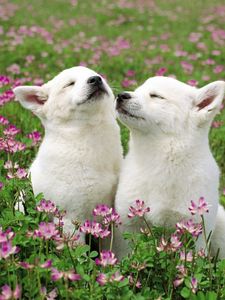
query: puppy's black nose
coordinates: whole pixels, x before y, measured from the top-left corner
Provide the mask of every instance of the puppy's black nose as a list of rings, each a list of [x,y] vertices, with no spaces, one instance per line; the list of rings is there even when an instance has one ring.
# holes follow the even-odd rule
[[[87,83],[93,86],[98,86],[102,85],[103,81],[102,83],[102,80],[100,76],[94,76],[90,77],[87,81]]]
[[[118,102],[121,102],[125,100],[131,99],[131,95],[129,93],[125,92],[118,94],[117,99]]]

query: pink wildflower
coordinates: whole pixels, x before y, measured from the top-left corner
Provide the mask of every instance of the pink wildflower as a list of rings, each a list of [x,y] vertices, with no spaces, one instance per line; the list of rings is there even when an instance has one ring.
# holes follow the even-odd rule
[[[191,279],[190,286],[193,293],[195,294],[197,291],[198,282],[196,278],[192,277]]]
[[[51,267],[52,265],[52,261],[53,260],[49,259],[48,260],[41,264],[40,265],[41,268],[43,268],[47,269]]]
[[[3,133],[6,135],[13,136],[19,133],[20,131],[21,130],[15,127],[17,126],[13,125],[9,125],[6,129],[4,129]]]
[[[38,131],[34,131],[30,133],[27,135],[28,138],[32,140],[32,146],[34,146],[38,144],[41,140],[41,135]]]
[[[47,290],[46,287],[42,287],[41,290],[41,295],[44,296],[44,299],[49,300],[54,300],[56,299],[58,294],[57,292],[57,288],[55,288],[51,291],[48,293],[47,294]]]
[[[193,201],[191,201],[191,205],[190,205],[189,209],[192,215],[195,215],[196,213],[200,215],[201,217],[206,211],[208,214],[209,208],[209,206],[205,200],[204,197],[200,197],[199,200],[198,205]]]
[[[58,236],[59,235],[59,231],[56,228],[55,224],[51,222],[52,223],[41,222],[38,229],[34,231],[34,236],[37,237],[44,238],[42,239],[48,240]]]
[[[68,271],[64,271],[66,272],[61,271],[57,270],[59,269],[53,268],[51,270],[51,280],[53,281],[57,281],[62,278],[67,279],[65,280],[69,279],[71,281],[76,281],[81,280],[81,276],[73,271],[74,270]]]
[[[192,251],[189,251],[185,256],[185,252],[183,251],[181,252],[180,253],[180,260],[183,261],[192,262],[193,258],[193,256]]]
[[[97,265],[101,265],[101,266],[105,267],[109,265],[115,265],[117,262],[117,258],[116,258],[114,253],[110,251],[103,250],[100,254],[100,258],[96,258],[95,262],[96,262]]]
[[[97,221],[92,221],[86,220],[82,226],[80,227],[80,231],[87,234],[90,234],[96,237],[97,238],[99,237],[104,238],[110,235],[110,231],[106,228],[104,230],[101,224],[96,222]]]
[[[131,273],[128,277],[130,286],[131,285],[134,285],[135,282],[132,274]],[[135,286],[140,289],[142,285],[141,284],[140,280],[137,280],[137,281]]]
[[[38,205],[36,207],[37,211],[42,212],[43,212],[51,214],[55,214],[57,210],[57,207],[56,206],[52,201],[48,200],[42,199]]]
[[[96,281],[100,284],[98,285],[104,286],[108,281],[107,276],[103,273],[101,273],[97,276]]]
[[[15,235],[15,233],[10,229],[12,228],[9,228],[5,231],[4,232],[0,226],[0,243],[6,242],[10,240],[12,240],[12,239]]]
[[[132,218],[136,216],[141,217],[143,217],[145,213],[149,212],[150,210],[150,208],[148,207],[145,208],[144,205],[145,205],[144,201],[138,200],[136,200],[135,205],[136,203],[136,207],[130,206],[129,209],[130,213],[128,215],[129,218]]]
[[[178,249],[182,247],[182,243],[179,239],[175,234],[173,234],[170,239],[171,243],[170,244],[170,249],[174,252],[178,250]]]
[[[160,241],[159,246],[156,247],[156,248],[159,252],[163,251],[167,251],[168,247],[168,242],[163,238],[165,237],[161,237]]]
[[[4,125],[8,125],[9,123],[9,122],[4,116],[0,115],[0,124]]]
[[[1,287],[1,289],[0,300],[4,300],[19,299],[21,296],[21,287],[18,285],[16,285],[16,287],[14,291],[9,287],[11,286],[5,285]]]
[[[28,270],[29,269],[33,269],[35,266],[36,265],[30,264],[27,262],[19,262],[18,264],[23,268]]]
[[[93,212],[93,216],[101,216],[105,217],[107,215],[111,213],[112,209],[107,206],[108,205],[103,204],[99,204],[94,208]]]
[[[165,76],[163,75],[167,72],[167,68],[163,67],[161,68],[158,70],[157,69],[156,76]]]
[[[15,174],[17,178],[22,179],[27,177],[27,173],[25,169],[22,168],[18,168],[18,169]]]
[[[173,284],[175,288],[179,286],[183,283],[184,279],[185,278],[178,278],[180,277],[176,278],[173,282]]]
[[[112,207],[111,213],[105,216],[103,220],[103,224],[107,226],[113,223],[117,226],[121,224],[120,216]]]
[[[114,281],[119,282],[123,281],[124,277],[124,276],[119,273],[119,271],[117,271],[110,277],[109,281],[112,282]]]
[[[5,241],[7,242],[2,242],[0,245],[0,259],[3,258],[5,259],[9,257],[10,255],[18,253],[19,249],[17,246],[12,246],[12,242],[10,241]]]
[[[198,237],[202,232],[202,224],[200,223],[194,223],[192,219],[191,219],[187,221],[182,221],[177,223],[176,226],[177,230],[176,231],[177,234],[182,234],[186,232],[188,232],[194,237]]]
[[[64,273],[63,272],[58,270],[59,269],[53,268],[51,270],[51,280],[53,281],[57,281],[62,278],[63,278]]]

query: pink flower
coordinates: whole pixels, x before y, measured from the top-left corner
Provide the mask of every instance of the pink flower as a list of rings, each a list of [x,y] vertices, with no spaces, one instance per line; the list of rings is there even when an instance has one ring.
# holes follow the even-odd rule
[[[185,278],[178,278],[180,277],[176,278],[173,282],[173,284],[175,288],[179,286],[183,283],[184,279]]]
[[[195,86],[194,87],[198,85],[198,81],[197,81],[193,79],[190,80],[189,79],[187,83],[191,86]]]
[[[206,257],[205,252],[206,251],[202,248],[197,252],[199,253],[197,253],[199,257]]]
[[[22,168],[18,168],[18,169],[15,174],[17,178],[22,179],[27,177],[27,173],[25,169]]]
[[[177,234],[182,234],[186,232],[188,232],[194,237],[198,237],[202,232],[202,224],[200,223],[193,223],[193,220],[191,219],[187,221],[182,221],[177,223],[176,226],[177,230],[176,231]]]
[[[4,125],[8,125],[9,123],[9,122],[4,116],[0,115],[0,124]]]
[[[17,64],[13,64],[9,66],[6,70],[9,72],[13,74],[20,74],[20,66]]]
[[[30,133],[27,135],[28,138],[32,140],[32,146],[34,146],[38,144],[41,140],[41,135],[38,131],[34,131]]]
[[[19,249],[17,246],[12,246],[12,242],[10,241],[5,241],[7,242],[2,242],[0,245],[0,259],[3,258],[5,259],[9,257],[10,255],[18,253]]]
[[[98,285],[104,286],[108,281],[107,276],[103,273],[101,273],[97,276],[96,281],[100,284]]]
[[[191,201],[191,205],[190,205],[189,209],[192,215],[195,215],[196,213],[200,215],[201,216],[205,213],[203,212],[208,212],[209,210],[209,206],[205,200],[204,197],[200,197],[199,200],[198,205],[193,201]]]
[[[183,251],[181,252],[180,253],[180,260],[183,261],[192,262],[193,258],[193,256],[192,251],[189,251],[185,256],[185,252]]]
[[[100,258],[96,258],[95,262],[96,262],[97,265],[101,265],[101,266],[105,267],[109,265],[115,265],[117,262],[117,258],[116,258],[114,253],[110,251],[103,250],[100,254]]]
[[[170,244],[170,249],[174,252],[175,252],[180,248],[182,247],[182,243],[179,239],[175,234],[173,234],[170,239],[171,243]]]
[[[12,240],[15,235],[15,233],[10,229],[12,228],[9,228],[5,231],[4,232],[0,226],[0,243],[6,242],[10,240]]]
[[[134,285],[135,282],[132,274],[131,273],[128,277],[130,286],[131,285]],[[137,280],[137,281],[135,286],[140,289],[142,285],[141,284],[140,280]]]
[[[3,187],[4,185],[1,181],[0,184],[0,192]]]
[[[191,279],[190,286],[193,293],[195,294],[197,291],[198,282],[196,278],[192,277]]]
[[[92,214],[94,215],[92,216],[103,216],[103,217],[111,213],[112,209],[107,206],[108,205],[102,204],[98,204],[94,209]]]
[[[111,213],[105,216],[103,220],[103,224],[106,226],[107,226],[113,223],[117,226],[121,224],[120,216],[112,207],[111,212]]]
[[[177,265],[176,268],[180,273],[180,275],[185,276],[187,275],[187,268],[183,265]]]
[[[68,246],[68,247],[72,249],[76,247],[78,243],[80,236],[79,234],[75,234],[71,236],[72,235],[68,234],[63,233],[62,237],[60,236],[55,237],[54,240],[56,245],[56,249],[58,250],[62,250],[67,244]]]
[[[54,288],[51,292],[47,293],[47,291],[46,287],[42,287],[41,290],[41,295],[44,296],[44,299],[49,300],[54,300],[56,299],[58,294],[57,292],[57,288]]]
[[[156,76],[165,76],[163,75],[167,72],[167,68],[162,67],[162,69],[161,67],[158,71],[157,69]]]
[[[136,81],[132,79],[124,78],[124,79],[121,84],[122,86],[122,87],[126,88],[137,84],[137,82]]]
[[[189,63],[186,61],[181,61],[181,63],[180,63],[183,69],[186,73],[191,74],[193,71],[193,65]]]
[[[219,65],[215,66],[215,68],[213,70],[214,73],[217,74],[221,73],[224,69],[224,66],[222,65]]]
[[[150,208],[148,207],[145,208],[144,205],[145,205],[144,201],[138,200],[136,200],[135,205],[136,203],[136,207],[130,206],[129,209],[130,213],[128,215],[129,218],[132,218],[136,216],[141,217],[143,217],[145,213],[149,212],[150,210]]]
[[[32,269],[36,266],[35,265],[27,263],[28,262],[20,262],[18,263],[22,268],[27,269]]]
[[[161,237],[160,241],[159,246],[156,247],[156,248],[159,252],[163,251],[167,251],[168,247],[168,242],[163,238],[165,237]]]
[[[58,270],[59,269],[53,268],[51,270],[51,280],[53,281],[57,281],[62,278],[63,278],[64,273],[63,272]]]
[[[116,282],[120,282],[124,280],[124,276],[119,273],[119,271],[117,271],[110,277],[109,281],[111,282],[116,281]]]
[[[134,77],[135,75],[135,71],[133,70],[129,70],[126,72],[126,76],[129,77]]]
[[[64,271],[66,272],[61,271],[57,270],[59,269],[53,268],[51,270],[51,280],[53,281],[57,281],[62,278],[67,279],[65,280],[69,279],[71,281],[77,281],[81,280],[81,276],[80,275],[75,273],[73,270],[69,271]]]
[[[16,128],[17,127],[13,125],[9,125],[6,129],[4,129],[3,133],[6,135],[13,136],[19,133],[20,131],[20,129]]]
[[[45,268],[46,269],[51,267],[52,265],[52,260],[50,259],[41,264],[40,265],[41,268]]]
[[[42,212],[44,212],[50,214],[55,214],[57,212],[57,208],[55,204],[52,201],[48,200],[42,199],[38,205],[36,207],[37,211]]]
[[[110,235],[110,231],[106,228],[104,230],[101,224],[96,222],[97,221],[92,221],[86,220],[82,226],[80,227],[80,231],[86,234],[90,234],[96,237],[97,238],[99,237],[104,238],[109,236]]]
[[[9,287],[11,286],[5,285],[1,287],[1,289],[0,300],[4,300],[19,299],[21,296],[21,287],[18,285],[16,285],[16,287],[14,291]]]
[[[34,235],[35,237],[39,237],[44,239],[47,240],[57,237],[59,235],[59,231],[56,228],[55,224],[52,221],[51,223],[41,222],[38,229],[34,231]]]

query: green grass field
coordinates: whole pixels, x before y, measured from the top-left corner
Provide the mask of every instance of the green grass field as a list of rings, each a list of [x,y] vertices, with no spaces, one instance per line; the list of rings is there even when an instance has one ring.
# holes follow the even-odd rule
[[[62,70],[80,64],[84,64],[106,76],[115,93],[124,89],[131,90],[139,85],[162,68],[166,68],[165,75],[175,75],[180,81],[196,80],[199,87],[215,80],[224,79],[224,68],[218,68],[219,74],[215,70],[216,66],[224,66],[224,48],[225,40],[223,28],[224,24],[224,8],[219,8],[223,1],[198,1],[185,3],[181,1],[128,1],[122,0],[113,2],[107,1],[58,1],[40,1],[13,1],[13,8],[9,7],[9,2],[1,1],[7,20],[1,19],[2,32],[1,53],[0,58],[1,74],[8,75],[14,79],[21,78],[28,78],[25,83],[32,84],[38,78],[46,81]],[[39,121],[28,112],[21,108],[17,103],[12,102],[6,104],[1,107],[2,114],[26,133],[35,129],[42,130]],[[222,174],[221,191],[225,185],[225,127],[223,122],[221,127],[212,129],[210,140],[213,152],[221,168]],[[128,135],[127,129],[122,129],[122,141],[126,152]],[[19,67],[18,75],[9,71],[9,67],[16,63]],[[126,76],[127,70],[132,70],[136,73],[130,78]],[[218,119],[224,122],[225,114],[224,109]]]

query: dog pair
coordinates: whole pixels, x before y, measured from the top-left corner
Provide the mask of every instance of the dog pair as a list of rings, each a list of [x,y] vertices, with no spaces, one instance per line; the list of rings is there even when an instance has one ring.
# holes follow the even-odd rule
[[[225,82],[217,81],[199,89],[194,88],[171,78],[163,77],[152,77],[134,92],[119,94],[116,104],[116,110],[120,119],[131,131],[129,152],[123,163],[119,131],[116,119],[113,93],[104,79],[93,71],[83,67],[76,67],[64,71],[43,86],[22,86],[14,89],[16,97],[24,107],[29,109],[40,118],[45,128],[45,136],[30,170],[32,183],[35,194],[43,192],[45,198],[53,200],[57,205],[67,210],[67,218],[65,222],[65,230],[71,230],[71,219],[77,218],[83,221],[89,218],[94,207],[101,201],[112,207],[115,198],[115,208],[121,216],[123,225],[116,235],[115,251],[120,258],[128,251],[126,243],[121,236],[123,231],[136,231],[140,228],[134,221],[127,218],[128,209],[135,199],[142,199],[151,209],[148,221],[155,225],[172,226],[178,221],[189,218],[188,211],[189,202],[203,196],[211,206],[206,218],[207,232],[214,231],[212,238],[215,249],[220,247],[221,255],[225,257],[225,213],[218,203],[219,170],[208,145],[208,132],[212,121],[219,109],[223,99]],[[203,242],[199,240],[199,248]]]

